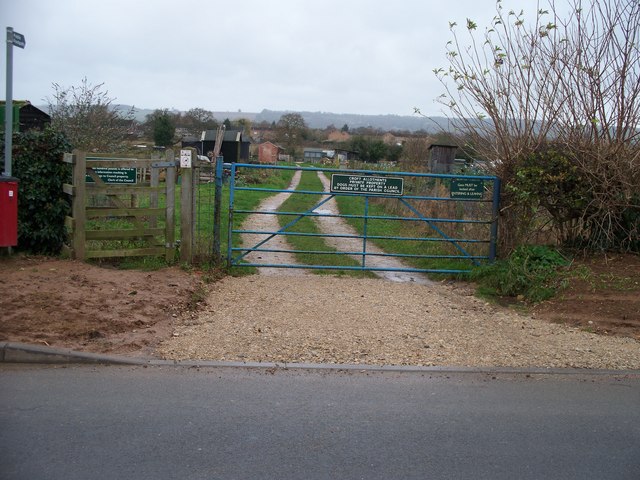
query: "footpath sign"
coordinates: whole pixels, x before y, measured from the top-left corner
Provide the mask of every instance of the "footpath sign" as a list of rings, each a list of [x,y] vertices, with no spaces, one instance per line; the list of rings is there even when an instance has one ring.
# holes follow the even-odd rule
[[[484,195],[484,181],[480,179],[454,179],[451,180],[450,193],[450,198],[469,199],[482,199]]]
[[[137,184],[137,169],[134,167],[96,167],[92,169],[105,184]],[[86,178],[86,183],[95,183],[91,176],[87,175]]]
[[[331,192],[342,193],[349,193],[375,195],[387,195],[402,196],[403,192],[404,182],[403,178],[398,177],[376,176],[346,175],[340,174],[333,174],[331,177]]]
[[[180,152],[180,167],[183,168],[192,168],[192,151],[187,149],[181,149]]]
[[[26,45],[26,41],[24,35],[14,31],[10,31],[12,32],[8,32],[8,35],[7,42],[19,48],[24,49]]]

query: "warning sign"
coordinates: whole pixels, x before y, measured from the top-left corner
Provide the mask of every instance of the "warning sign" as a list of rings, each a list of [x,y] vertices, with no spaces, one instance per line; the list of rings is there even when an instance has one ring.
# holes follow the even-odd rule
[[[373,195],[390,195],[399,196],[403,195],[404,180],[400,177],[366,176],[352,175],[334,174],[331,178],[331,192],[368,194]]]

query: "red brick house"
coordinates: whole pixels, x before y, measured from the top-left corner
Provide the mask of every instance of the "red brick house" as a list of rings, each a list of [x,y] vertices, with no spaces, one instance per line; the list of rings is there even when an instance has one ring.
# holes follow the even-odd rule
[[[280,154],[284,153],[284,149],[268,141],[263,143],[259,144],[258,149],[258,159],[259,163],[264,164],[276,164],[278,160]]]

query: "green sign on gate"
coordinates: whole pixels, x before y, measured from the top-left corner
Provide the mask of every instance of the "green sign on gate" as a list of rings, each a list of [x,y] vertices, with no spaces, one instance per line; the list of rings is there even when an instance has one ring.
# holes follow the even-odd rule
[[[94,167],[93,170],[102,181],[106,184],[137,184],[137,169],[134,167]],[[92,176],[86,175],[86,183],[94,183]]]
[[[481,179],[459,179],[455,178],[451,180],[450,193],[450,198],[471,199],[482,199],[484,195],[484,181]]]
[[[389,195],[402,196],[404,180],[399,177],[371,176],[334,174],[331,177],[331,192],[368,194],[379,195]]]

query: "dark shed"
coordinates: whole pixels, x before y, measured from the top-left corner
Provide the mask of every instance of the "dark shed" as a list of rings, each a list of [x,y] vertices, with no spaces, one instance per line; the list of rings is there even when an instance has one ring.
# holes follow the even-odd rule
[[[48,114],[32,105],[29,101],[13,101],[13,132],[24,132],[30,130],[37,129],[42,130],[46,125],[51,123],[51,118]],[[4,126],[6,101],[0,101],[0,123],[2,126],[2,130],[4,130]]]
[[[248,162],[249,158],[249,151],[250,141],[243,139],[243,132],[240,130],[227,130],[225,132],[221,149],[221,154],[224,158],[224,162]],[[206,155],[214,150],[215,146],[216,130],[207,130],[202,132],[201,139],[196,141],[190,140],[186,140],[182,142],[182,147],[192,147],[197,149],[200,155]]]
[[[451,173],[454,162],[456,152],[458,147],[455,145],[433,144],[429,148],[430,151],[429,168],[432,173]]]

